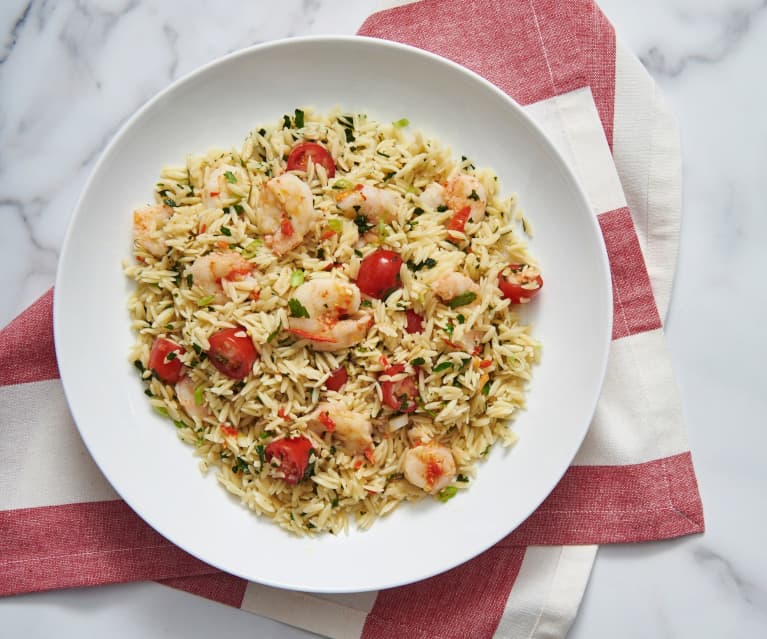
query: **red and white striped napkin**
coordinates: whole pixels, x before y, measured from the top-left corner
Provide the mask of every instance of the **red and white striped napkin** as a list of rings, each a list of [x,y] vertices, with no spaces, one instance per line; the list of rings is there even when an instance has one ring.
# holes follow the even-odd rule
[[[525,2],[445,0],[425,0],[375,13],[362,26],[360,34],[404,42],[443,55],[479,73],[512,96],[542,125],[574,168],[589,197],[605,238],[612,272],[614,299],[614,328],[606,382],[591,429],[571,468],[551,495],[521,527],[476,559],[424,582],[380,592],[335,596],[288,592],[257,585],[220,572],[187,555],[149,528],[120,500],[96,468],[82,444],[65,403],[54,354],[50,291],[0,333],[0,594],[7,595],[59,588],[149,579],[333,637],[564,637],[578,609],[598,544],[664,539],[703,531],[703,513],[662,328],[675,267],[680,205],[679,147],[676,126],[653,83],[636,60],[617,43],[614,30],[591,0],[530,0]]]

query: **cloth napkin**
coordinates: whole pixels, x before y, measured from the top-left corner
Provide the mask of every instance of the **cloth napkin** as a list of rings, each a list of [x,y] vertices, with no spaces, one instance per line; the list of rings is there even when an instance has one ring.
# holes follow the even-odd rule
[[[516,99],[543,127],[573,167],[587,193],[604,236],[611,268],[614,299],[614,328],[605,385],[590,431],[574,462],[552,494],[522,526],[474,560],[423,582],[384,591],[340,596],[288,592],[258,585],[220,572],[179,550],[142,522],[115,494],[85,451],[65,404],[54,353],[51,290],[0,333],[0,594],[7,595],[60,588],[148,579],[333,637],[563,637],[571,625],[589,577],[598,544],[664,539],[703,531],[703,512],[662,327],[675,267],[680,207],[680,158],[676,125],[644,68],[616,40],[614,30],[591,0],[470,1],[427,0],[379,11],[364,23],[359,34],[404,42],[443,55],[479,73]]]

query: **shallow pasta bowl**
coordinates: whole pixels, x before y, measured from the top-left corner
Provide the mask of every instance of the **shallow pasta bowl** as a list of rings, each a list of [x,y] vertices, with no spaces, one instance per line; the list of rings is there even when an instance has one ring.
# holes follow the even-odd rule
[[[593,415],[603,379],[611,331],[612,306],[608,262],[594,214],[573,175],[547,138],[513,101],[482,78],[442,58],[403,45],[357,37],[323,37],[279,41],[238,52],[206,66],[170,86],[142,108],[115,137],[96,166],[79,201],[65,239],[56,284],[54,323],[57,356],[66,395],[82,438],[102,472],[125,501],[152,527],[189,553],[222,570],[269,586],[318,592],[350,592],[384,588],[409,583],[442,572],[479,554],[521,524],[553,489],[575,455]],[[202,477],[192,450],[178,441],[173,425],[152,411],[127,355],[133,339],[126,304],[131,289],[120,262],[131,257],[131,211],[151,198],[153,185],[161,167],[213,146],[239,146],[249,130],[304,105],[325,112],[337,104],[384,122],[406,118],[419,129],[498,174],[504,193],[516,192],[536,231],[530,248],[542,264],[546,288],[524,312],[543,344],[542,362],[535,368],[526,409],[514,421],[521,441],[509,451],[495,446],[469,489],[445,504],[430,500],[401,507],[366,531],[299,539],[243,508],[209,476]]]

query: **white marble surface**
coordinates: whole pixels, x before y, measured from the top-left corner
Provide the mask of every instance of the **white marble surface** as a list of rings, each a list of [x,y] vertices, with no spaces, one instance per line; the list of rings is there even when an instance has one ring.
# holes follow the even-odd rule
[[[767,93],[764,64],[767,59],[767,2],[762,0],[600,0],[626,45],[640,57],[668,97],[681,123],[684,159],[684,208],[679,263],[667,328],[709,526],[705,535],[675,541],[624,547],[602,547],[572,637],[685,638],[765,636],[767,629],[767,553],[764,548],[767,429],[766,373],[767,337],[762,325],[767,314],[767,255],[762,246],[767,233],[767,217],[762,189],[767,178]],[[75,200],[104,145],[132,112],[167,83],[220,55],[257,42],[294,35],[353,33],[377,1],[285,0],[278,2],[163,2],[84,0],[77,2],[4,0],[0,5],[0,251],[0,326],[5,324],[53,284],[58,253]],[[0,600],[0,626],[8,636],[210,637],[225,632],[230,636],[309,637],[308,633],[150,583],[36,594]]]

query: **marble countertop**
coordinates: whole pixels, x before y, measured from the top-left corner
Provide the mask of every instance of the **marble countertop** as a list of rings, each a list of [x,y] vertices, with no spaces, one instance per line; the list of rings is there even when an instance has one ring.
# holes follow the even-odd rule
[[[767,235],[767,215],[760,190],[767,179],[767,120],[764,116],[764,63],[767,58],[767,1],[757,0],[599,0],[621,38],[653,74],[681,123],[684,164],[684,205],[678,269],[667,324],[667,336],[681,393],[707,519],[705,535],[658,543],[601,548],[585,598],[569,637],[679,638],[763,636],[767,623],[767,554],[762,547],[767,466],[763,460],[767,447],[766,338],[763,325],[767,310],[767,253],[760,244]],[[7,0],[0,4],[0,239],[0,325],[4,325],[53,284],[59,250],[77,196],[105,144],[137,108],[168,83],[216,57],[251,44],[296,35],[354,33],[378,0],[286,0],[270,3],[232,2],[153,2],[138,0],[82,0],[78,2]],[[0,623],[9,636],[73,636],[210,637],[224,630],[231,636],[307,637],[311,634],[149,582],[0,599]]]

